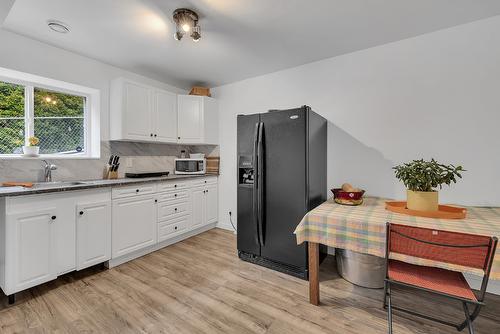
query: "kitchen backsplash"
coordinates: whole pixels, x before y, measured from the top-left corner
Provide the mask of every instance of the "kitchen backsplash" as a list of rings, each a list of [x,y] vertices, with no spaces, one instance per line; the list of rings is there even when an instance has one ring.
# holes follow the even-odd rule
[[[172,173],[174,169],[174,159],[180,156],[181,150],[185,150],[188,153],[204,153],[208,156],[219,156],[219,147],[214,145],[191,145],[187,146],[172,144],[156,144],[125,142],[113,142],[101,142],[101,159],[48,159],[49,162],[57,165],[57,170],[53,171],[53,181],[60,181],[101,179],[104,165],[107,163],[110,155],[120,155],[120,160],[119,177],[123,177],[125,172],[169,171]],[[0,181],[39,181],[43,180],[43,165],[40,159],[5,159],[0,161]]]

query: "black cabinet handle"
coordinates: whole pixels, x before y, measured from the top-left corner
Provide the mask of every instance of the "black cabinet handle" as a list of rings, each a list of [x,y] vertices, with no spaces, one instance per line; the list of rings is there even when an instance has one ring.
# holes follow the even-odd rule
[[[153,134],[151,132],[150,137],[153,137]]]
[[[205,191],[208,193],[208,190]]]
[[[206,179],[204,182],[205,183],[207,183]]]
[[[157,201],[159,200],[155,199],[155,203],[159,202]]]
[[[154,134],[154,137],[157,137],[157,134]]]
[[[139,191],[139,189],[136,189],[136,193],[140,192]]]
[[[176,226],[173,228],[176,230],[179,228]]]
[[[178,139],[181,139],[181,137],[178,137]]]
[[[84,211],[80,211],[79,214],[80,216],[84,214]]]
[[[55,215],[50,217],[52,218],[50,219],[55,220],[57,217]]]
[[[175,184],[174,186],[176,189],[177,185],[177,184]]]
[[[174,194],[174,197],[177,197],[177,194]]]
[[[176,211],[177,211],[177,208],[173,209]]]

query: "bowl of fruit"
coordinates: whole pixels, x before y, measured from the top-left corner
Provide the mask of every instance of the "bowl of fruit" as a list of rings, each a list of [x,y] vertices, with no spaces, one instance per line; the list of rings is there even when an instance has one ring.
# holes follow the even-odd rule
[[[344,183],[341,188],[335,188],[331,189],[332,193],[333,193],[334,201],[339,204],[346,205],[354,206],[359,205],[363,203],[363,196],[365,191],[361,189],[353,187],[350,183]]]

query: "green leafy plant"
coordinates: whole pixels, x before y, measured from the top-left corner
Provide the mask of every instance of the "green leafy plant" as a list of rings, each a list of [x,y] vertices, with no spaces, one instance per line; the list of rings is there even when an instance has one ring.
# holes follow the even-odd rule
[[[418,191],[429,192],[438,187],[441,189],[443,184],[450,185],[457,182],[457,178],[462,178],[461,172],[465,171],[462,166],[446,165],[438,163],[436,160],[427,161],[420,159],[393,167],[395,171],[396,178],[403,182],[407,189],[414,191]]]

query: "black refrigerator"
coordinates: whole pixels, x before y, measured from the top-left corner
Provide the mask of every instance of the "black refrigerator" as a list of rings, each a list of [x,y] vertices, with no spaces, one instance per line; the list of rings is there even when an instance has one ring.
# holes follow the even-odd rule
[[[237,150],[238,162],[237,215],[238,219],[237,240],[238,255],[241,259],[308,280],[308,256],[306,244],[297,245],[293,232],[306,213],[326,200],[327,146],[327,121],[306,105],[300,108],[285,110],[272,110],[266,113],[237,116]]]

